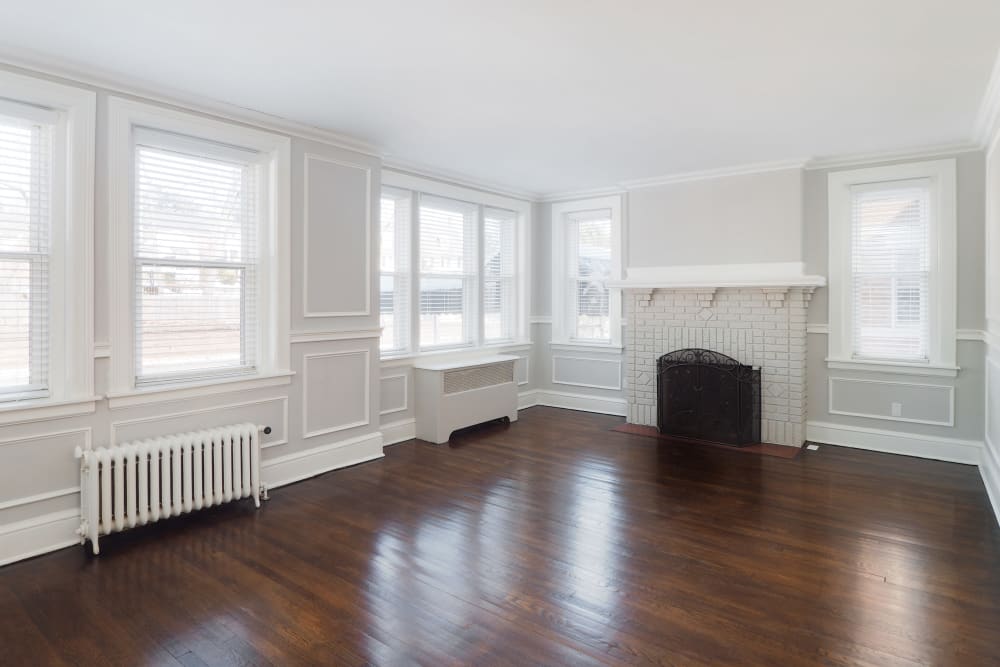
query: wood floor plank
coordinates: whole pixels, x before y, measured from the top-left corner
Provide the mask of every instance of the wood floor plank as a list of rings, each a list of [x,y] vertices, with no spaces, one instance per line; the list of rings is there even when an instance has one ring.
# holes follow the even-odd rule
[[[487,425],[461,432],[443,447],[415,441],[389,447],[385,458],[278,489],[259,512],[246,502],[224,506],[105,538],[99,559],[76,547],[0,569],[0,645],[11,664],[378,665],[955,665],[1000,665],[1000,534],[975,467],[825,446],[792,459],[764,457],[610,431],[622,419],[549,408],[531,408],[513,425]]]

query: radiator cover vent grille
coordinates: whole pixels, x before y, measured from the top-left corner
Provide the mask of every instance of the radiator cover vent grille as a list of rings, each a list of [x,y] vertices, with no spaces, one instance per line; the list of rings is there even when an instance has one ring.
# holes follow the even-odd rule
[[[443,374],[443,394],[451,394],[514,382],[514,362],[509,362],[473,368],[449,370]]]

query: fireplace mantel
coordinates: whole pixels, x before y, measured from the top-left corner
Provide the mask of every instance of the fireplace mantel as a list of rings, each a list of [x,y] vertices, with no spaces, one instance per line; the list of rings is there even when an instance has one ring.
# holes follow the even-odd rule
[[[741,288],[764,288],[821,287],[827,285],[825,276],[806,274],[802,262],[780,263],[697,265],[658,267],[633,267],[626,269],[626,279],[610,282],[609,286],[614,288],[648,290],[655,289]]]

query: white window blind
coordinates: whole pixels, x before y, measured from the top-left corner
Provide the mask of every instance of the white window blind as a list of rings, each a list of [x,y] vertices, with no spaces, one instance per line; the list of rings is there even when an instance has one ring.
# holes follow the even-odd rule
[[[483,306],[484,338],[485,342],[498,342],[514,339],[516,311],[515,306],[515,241],[517,214],[512,211],[486,207],[484,211],[483,236],[484,259],[483,274]]]
[[[257,248],[259,167],[255,153],[160,132],[136,130],[134,228],[136,384],[254,372],[256,362]]]
[[[474,204],[438,197],[421,195],[419,210],[419,339],[421,349],[472,344],[475,332],[475,296],[477,288],[477,236],[476,231],[479,206]]]
[[[380,319],[382,330],[380,345],[381,352],[389,354],[406,352],[409,348],[410,308],[410,223],[412,204],[412,192],[387,187],[382,190],[380,208]]]
[[[50,262],[50,236],[52,200],[53,160],[52,149],[55,114],[26,107],[18,114],[20,105],[5,105],[0,116],[0,400],[45,395],[48,389]]]
[[[566,303],[569,308],[570,335],[573,340],[607,342],[611,340],[611,325],[608,283],[611,277],[612,249],[611,245],[612,213],[607,209],[569,213],[566,225],[567,261],[568,276],[566,286],[569,293]]]
[[[929,302],[930,268],[930,179],[902,181],[851,186],[852,258],[852,316],[854,357],[861,359],[928,362],[930,339]]]

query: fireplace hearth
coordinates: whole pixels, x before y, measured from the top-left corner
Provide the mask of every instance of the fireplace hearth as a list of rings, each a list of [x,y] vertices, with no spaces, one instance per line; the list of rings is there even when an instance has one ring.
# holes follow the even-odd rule
[[[723,354],[706,349],[688,348],[666,353],[657,360],[657,426],[661,434],[735,446],[753,445],[761,442],[761,375],[760,370]]]

